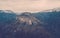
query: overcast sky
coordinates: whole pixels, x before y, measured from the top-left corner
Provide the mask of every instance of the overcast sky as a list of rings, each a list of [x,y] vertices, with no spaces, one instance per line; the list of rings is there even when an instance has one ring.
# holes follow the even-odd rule
[[[0,0],[0,11],[1,9],[4,10],[8,10],[17,11],[15,12],[19,11],[21,12],[25,11],[29,11],[33,12],[40,11],[44,10],[49,9],[60,7],[60,0]]]

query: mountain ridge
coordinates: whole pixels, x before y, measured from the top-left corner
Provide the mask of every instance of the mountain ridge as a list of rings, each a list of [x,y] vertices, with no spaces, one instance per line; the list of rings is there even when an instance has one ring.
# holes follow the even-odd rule
[[[59,12],[60,12],[60,7],[58,8],[54,8],[45,10],[39,11],[37,11],[41,13],[46,12],[56,12],[54,11]],[[17,14],[17,12],[16,12],[9,10],[0,10],[0,12],[11,13],[16,13]],[[18,12],[18,15],[19,14],[24,13],[28,13],[26,12]],[[29,12],[30,13],[34,13],[34,12]],[[37,13],[36,11],[35,14],[36,13]]]
[[[54,9],[50,9],[41,11],[42,12],[60,12],[60,8],[52,8]]]
[[[17,15],[16,13],[9,13],[9,10],[6,14],[6,12],[1,12],[0,15],[0,33],[1,31],[0,36],[2,33],[2,38],[20,38],[18,37],[24,38],[38,38],[36,37],[41,38],[54,38],[52,37],[57,38],[59,38],[60,36],[59,37],[60,33],[60,30],[59,32],[60,28],[60,12],[52,11],[54,12],[42,12],[44,13],[39,12],[35,13],[25,12],[22,13]],[[58,35],[58,36],[57,37],[57,35]],[[23,36],[24,36],[25,37],[23,37]],[[29,37],[27,37],[27,36],[28,36]]]

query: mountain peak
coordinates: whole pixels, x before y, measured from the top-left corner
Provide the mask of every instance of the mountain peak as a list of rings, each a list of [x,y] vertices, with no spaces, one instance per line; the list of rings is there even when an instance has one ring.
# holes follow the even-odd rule
[[[22,14],[18,16],[18,21],[19,19],[20,23],[25,23],[29,25],[36,24],[38,24],[40,21],[38,19],[31,15],[31,13],[25,12],[27,13],[22,13]]]
[[[26,16],[33,15],[29,12],[24,12],[20,14],[23,15],[28,15]]]

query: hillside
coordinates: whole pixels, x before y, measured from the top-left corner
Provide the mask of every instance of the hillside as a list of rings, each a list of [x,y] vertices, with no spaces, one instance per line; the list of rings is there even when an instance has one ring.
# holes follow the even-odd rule
[[[51,11],[49,10],[47,11],[46,9],[47,12],[44,11],[42,12],[33,13],[33,17],[34,15],[35,17],[43,22],[43,26],[48,32],[52,33],[52,35],[56,36],[53,38],[60,38],[60,11],[58,8],[59,11],[55,11],[58,9],[53,9]]]
[[[48,33],[50,32],[46,31],[44,27],[42,27],[42,22],[39,20],[34,16],[30,13],[23,13],[19,15],[17,15],[14,13],[8,13],[10,12],[6,13],[5,12],[3,13],[4,12],[0,13],[0,38],[51,38],[55,37],[50,34],[52,33]]]
[[[41,12],[33,13],[25,12],[20,14],[16,14],[12,11],[8,10],[0,10],[0,38],[60,38],[60,9],[49,9],[51,10],[46,10]]]

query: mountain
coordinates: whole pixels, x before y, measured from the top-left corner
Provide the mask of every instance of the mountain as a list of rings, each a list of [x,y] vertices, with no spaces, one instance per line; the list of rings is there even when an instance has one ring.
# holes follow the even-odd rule
[[[14,23],[16,19],[16,14],[11,12],[11,13],[8,12],[7,14],[4,10],[0,10],[0,38],[5,38],[4,35],[5,32],[6,34],[6,31],[3,31],[7,29],[7,27]]]
[[[10,12],[7,13],[3,12],[5,13],[0,13],[0,38],[52,38],[54,37],[50,34],[52,33],[50,33],[44,29],[45,28],[41,26],[43,25],[40,23],[43,23],[34,16],[30,13],[26,12],[23,13],[19,15],[17,15],[14,13],[8,13]]]
[[[42,12],[33,13],[33,17],[34,16],[45,24],[41,25],[49,32],[53,34],[52,35],[56,36],[53,38],[60,38],[59,34],[60,35],[60,10],[60,9],[56,9],[52,9],[51,13],[49,9],[48,12],[46,9],[47,12],[44,11]],[[57,10],[58,10],[59,10],[58,12]]]
[[[2,9],[2,13],[0,10],[0,38],[60,38],[60,11],[59,8],[55,9],[57,8],[53,9],[47,10],[41,12],[33,13],[28,12],[24,12],[20,14],[16,14],[12,12],[9,11],[7,12],[3,10]],[[59,11],[57,11],[58,9]],[[51,10],[51,11],[50,12],[50,10]],[[45,12],[46,11],[48,12]],[[9,12],[10,12],[10,13],[9,14]]]
[[[9,10],[0,10],[0,13],[15,13],[13,11]]]
[[[11,22],[12,24],[12,20],[15,20],[16,16],[16,14],[10,11],[8,11],[8,14],[6,11],[2,10],[0,10],[0,23],[3,24],[1,23],[6,23],[7,21],[7,23]],[[11,12],[11,13],[10,14],[10,12]]]

